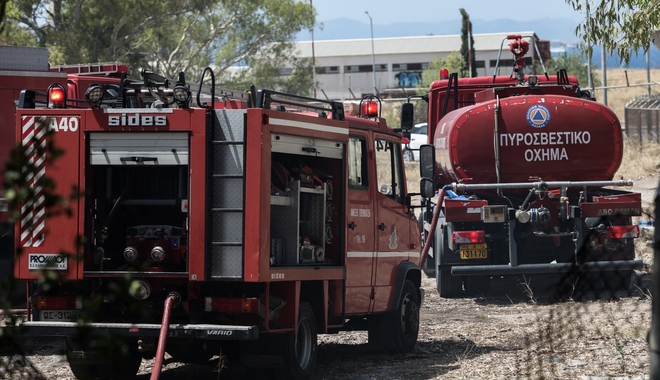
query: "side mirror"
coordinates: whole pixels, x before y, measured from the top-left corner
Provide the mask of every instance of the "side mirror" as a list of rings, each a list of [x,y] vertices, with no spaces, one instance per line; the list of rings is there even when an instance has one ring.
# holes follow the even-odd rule
[[[431,198],[435,196],[435,185],[433,180],[432,179],[422,178],[420,181],[420,194],[422,198]]]
[[[436,184],[435,186],[436,169],[435,150],[433,145],[428,144],[420,145],[420,177],[422,178],[420,182],[420,193],[423,198],[430,198],[435,196]]]
[[[435,150],[433,145],[428,144],[424,144],[420,146],[420,177],[428,179],[434,179],[436,174],[436,169]]]
[[[403,103],[401,109],[401,128],[407,131],[412,129],[414,125],[414,105],[411,103]]]

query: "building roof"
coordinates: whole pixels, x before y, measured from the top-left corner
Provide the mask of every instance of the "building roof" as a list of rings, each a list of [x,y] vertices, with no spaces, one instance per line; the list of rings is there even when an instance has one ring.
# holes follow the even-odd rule
[[[427,36],[384,38],[373,38],[374,51],[376,55],[397,54],[446,53],[461,50],[461,35],[433,35]],[[314,41],[314,54],[315,58],[345,56],[361,56],[371,54],[372,44],[371,38],[364,39],[336,40],[326,40]],[[534,31],[522,32],[477,34],[473,35],[475,50],[499,50],[503,39],[512,34],[518,34],[524,36],[531,36],[537,40],[539,40]],[[302,41],[296,43],[300,52],[299,57],[303,58],[312,57],[312,41]]]

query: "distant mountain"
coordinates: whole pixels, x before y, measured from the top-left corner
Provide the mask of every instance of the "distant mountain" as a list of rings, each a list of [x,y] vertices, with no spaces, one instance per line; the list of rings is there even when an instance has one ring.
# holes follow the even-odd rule
[[[474,33],[488,33],[534,31],[540,39],[550,40],[554,53],[565,50],[570,54],[576,51],[581,39],[574,34],[575,29],[578,25],[575,21],[569,18],[541,18],[532,20],[524,20],[502,19],[489,21],[481,20],[472,20]],[[403,22],[384,25],[380,24],[373,24],[373,32],[374,38],[384,38],[435,35],[456,35],[461,33],[461,19],[440,21],[435,23],[417,23]],[[314,40],[329,40],[371,38],[370,23],[352,19],[340,18],[324,21],[322,30],[317,26],[314,32]],[[646,59],[642,51],[632,55],[628,68],[646,68]],[[657,47],[652,46],[650,52],[651,68],[660,68],[660,52]],[[592,64],[597,67],[601,67],[600,47],[594,47]],[[308,41],[313,38],[308,30],[297,34],[296,41]],[[607,58],[608,67],[619,67],[619,59],[617,55]]]

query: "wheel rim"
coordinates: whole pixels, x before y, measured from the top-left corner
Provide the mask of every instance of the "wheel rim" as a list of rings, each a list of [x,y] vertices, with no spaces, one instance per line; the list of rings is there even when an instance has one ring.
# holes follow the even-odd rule
[[[401,310],[401,327],[405,337],[408,339],[412,339],[416,336],[419,326],[419,309],[417,304],[415,303],[410,294],[406,294],[406,296],[404,299]]]
[[[296,337],[296,355],[299,365],[301,369],[306,369],[309,365],[312,355],[312,336],[310,322],[308,319],[305,318],[300,320],[298,328],[298,333]]]

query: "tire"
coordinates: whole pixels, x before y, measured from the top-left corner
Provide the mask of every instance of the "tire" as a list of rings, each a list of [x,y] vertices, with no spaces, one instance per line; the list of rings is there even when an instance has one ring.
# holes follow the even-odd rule
[[[424,263],[422,270],[428,278],[435,278],[436,275],[435,270],[436,266],[435,255],[433,257],[428,255]],[[426,244],[431,242],[427,242],[428,238],[428,232],[424,228],[424,219],[425,211],[422,211],[418,217],[418,221],[422,237],[422,248]],[[429,249],[429,254],[433,250],[433,246]]]
[[[77,379],[82,380],[93,380],[98,378],[102,380],[123,380],[134,379],[139,369],[142,359],[137,348],[137,342],[129,341],[124,343],[128,349],[126,353],[118,352],[122,350],[111,350],[114,354],[107,357],[100,351],[93,350],[83,347],[72,342],[67,338],[66,342],[67,350],[66,355],[72,372]],[[84,356],[90,360],[86,363],[84,358],[81,360],[80,356],[74,353],[84,353]]]
[[[404,148],[403,153],[403,157],[405,162],[414,162],[415,160],[414,153],[411,149],[407,148]]]
[[[632,275],[633,271],[629,270],[625,271],[620,271],[612,271],[602,272],[602,276],[605,288],[611,292],[622,291],[628,291],[631,285]]]
[[[444,251],[449,249],[444,229],[444,228],[436,228],[435,235],[434,247],[437,249],[433,252],[436,259],[436,288],[441,298],[452,298],[460,296],[462,293],[462,278],[453,276],[451,274],[451,267],[444,266],[440,267],[440,259],[442,256]],[[444,225],[444,217],[442,222]]]
[[[298,329],[298,334],[288,333],[282,337],[280,346],[283,352],[284,369],[275,369],[273,373],[276,379],[286,380],[301,380],[311,378],[314,370],[317,357],[317,329],[316,322],[312,308],[308,303],[301,303],[299,308]]]
[[[417,341],[419,329],[420,313],[419,296],[414,285],[411,280],[406,280],[404,284],[401,296],[397,307],[391,315],[392,319],[394,350],[399,353],[406,353],[413,350]]]
[[[436,271],[436,287],[440,297],[445,298],[453,298],[461,296],[462,292],[462,279],[451,275],[451,268],[441,269],[438,267]]]
[[[464,283],[465,293],[468,295],[472,295],[485,294],[489,292],[490,288],[490,276],[466,276],[463,282]]]

